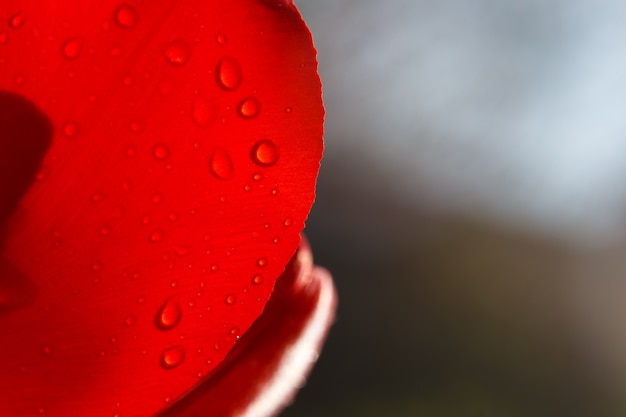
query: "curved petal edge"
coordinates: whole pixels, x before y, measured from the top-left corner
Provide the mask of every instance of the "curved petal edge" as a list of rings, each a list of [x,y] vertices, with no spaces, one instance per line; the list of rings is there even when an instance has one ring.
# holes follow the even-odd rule
[[[290,403],[316,361],[335,314],[337,302],[337,296],[330,272],[314,265],[311,250],[305,239],[276,283],[276,287],[262,315],[242,337],[221,365],[172,406],[160,413],[158,417],[197,417],[209,415],[219,417],[273,417]]]

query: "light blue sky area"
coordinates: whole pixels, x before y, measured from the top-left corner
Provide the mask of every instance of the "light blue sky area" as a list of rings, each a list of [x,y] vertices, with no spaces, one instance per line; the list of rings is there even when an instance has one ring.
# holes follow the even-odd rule
[[[342,149],[373,155],[371,171],[391,178],[406,199],[430,203],[439,208],[457,210],[588,242],[605,243],[626,237],[626,55],[626,2],[619,0],[487,0],[481,1],[459,0],[297,0],[298,5],[313,32],[319,52],[327,109],[327,152]]]

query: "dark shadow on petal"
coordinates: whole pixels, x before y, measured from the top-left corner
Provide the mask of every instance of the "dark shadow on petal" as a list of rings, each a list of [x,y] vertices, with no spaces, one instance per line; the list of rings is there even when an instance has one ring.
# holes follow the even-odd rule
[[[0,246],[4,246],[9,220],[17,207],[20,200],[34,181],[43,159],[51,143],[52,133],[52,125],[48,119],[34,104],[22,97],[12,93],[0,91]],[[34,287],[31,282],[16,271],[0,258],[0,315],[26,304],[34,297]]]

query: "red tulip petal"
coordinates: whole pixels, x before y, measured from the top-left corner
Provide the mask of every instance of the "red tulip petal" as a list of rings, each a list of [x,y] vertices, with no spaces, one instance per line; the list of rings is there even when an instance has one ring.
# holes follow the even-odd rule
[[[263,310],[275,282],[294,252],[311,203],[321,152],[322,118],[321,89],[310,35],[294,6],[288,1],[247,0],[215,1],[156,0],[100,1],[51,0],[43,2],[7,1],[0,11],[0,90],[14,93],[0,100],[0,114],[12,114],[14,97],[19,95],[27,120],[39,121],[38,110],[45,115],[39,132],[27,134],[37,149],[20,149],[21,135],[5,135],[12,128],[3,124],[2,174],[22,185],[0,186],[12,214],[1,216],[3,257],[0,263],[0,325],[4,332],[0,352],[0,415],[17,416],[42,412],[49,416],[151,415],[187,391],[219,363]],[[52,127],[51,137],[46,137],[47,119]]]
[[[228,355],[223,363],[205,380],[173,406],[159,415],[159,417],[230,416],[251,417],[273,416],[291,401],[297,389],[303,385],[306,376],[317,358],[323,341],[332,322],[336,306],[336,294],[332,279],[327,271],[312,264],[312,255],[308,243],[304,242],[277,283],[276,289],[266,307],[265,311]]]

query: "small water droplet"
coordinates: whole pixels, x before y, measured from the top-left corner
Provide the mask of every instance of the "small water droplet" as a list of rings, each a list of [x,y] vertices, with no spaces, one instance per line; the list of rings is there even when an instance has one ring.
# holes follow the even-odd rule
[[[217,178],[223,180],[228,180],[232,178],[234,174],[234,170],[233,163],[230,156],[227,151],[219,147],[214,150],[209,162],[209,168],[211,173]]]
[[[195,99],[192,105],[191,113],[192,121],[199,127],[205,128],[213,124],[217,118],[219,107],[218,103],[215,98],[209,97],[201,97],[196,99]]]
[[[136,154],[136,148],[133,146],[128,146],[126,149],[126,155],[129,157],[134,157]]]
[[[276,164],[279,158],[278,147],[270,140],[265,139],[258,142],[252,147],[251,154],[252,160],[258,165],[268,167]]]
[[[162,352],[160,362],[162,367],[167,370],[172,369],[180,365],[184,361],[185,357],[185,349],[181,346],[174,346],[166,349]]]
[[[254,181],[259,182],[263,179],[263,174],[261,173],[254,173],[252,177]]]
[[[254,97],[247,97],[241,101],[238,105],[237,109],[238,113],[242,118],[246,119],[250,119],[255,117],[259,115],[261,108],[261,104],[259,100]]]
[[[236,298],[235,294],[229,294],[225,299],[225,301],[226,305],[231,306],[235,304],[236,302]]]
[[[103,200],[103,195],[101,192],[97,191],[93,193],[91,197],[92,202],[97,203]]]
[[[263,284],[264,280],[264,279],[263,275],[259,274],[257,274],[253,276],[252,280],[251,280],[253,285],[257,286]]]
[[[150,240],[155,243],[162,241],[164,237],[164,233],[163,230],[159,229],[157,229],[153,231],[150,236]]]
[[[124,323],[126,327],[130,327],[134,325],[136,322],[136,317],[133,315],[129,315],[125,318]]]
[[[274,195],[272,196],[278,195],[279,191],[277,188],[275,188],[271,190],[271,195]]]
[[[65,58],[72,60],[78,58],[82,49],[82,44],[80,40],[76,38],[70,38],[63,44],[62,52]]]
[[[217,34],[216,39],[217,43],[221,45],[225,45],[227,42],[227,38],[225,34],[220,32],[220,33]]]
[[[135,133],[139,133],[143,131],[144,126],[142,121],[138,120],[133,120],[129,125],[130,130]]]
[[[109,225],[105,225],[100,228],[100,235],[105,236],[109,236],[112,230],[112,229]]]
[[[46,413],[46,409],[44,407],[40,407],[37,409],[37,413],[41,415],[45,414]]]
[[[168,215],[168,219],[173,222],[179,221],[178,220],[179,216],[178,215],[176,212],[170,212]]]
[[[50,356],[52,353],[53,349],[52,345],[44,345],[42,349],[42,355],[45,356]]]
[[[146,297],[144,296],[139,296],[137,299],[138,304],[144,304],[146,301]]]
[[[128,87],[130,86],[134,83],[134,79],[132,75],[125,75],[122,80],[123,84]]]
[[[24,24],[26,19],[26,14],[22,12],[21,12],[14,14],[9,20],[9,26],[13,29],[17,29],[21,28]]]
[[[78,131],[78,125],[76,122],[70,121],[64,125],[63,129],[63,133],[66,137],[71,138],[75,137]]]
[[[135,8],[127,3],[123,3],[116,9],[115,14],[115,22],[121,27],[126,29],[130,29],[136,27],[139,19],[139,15]]]
[[[154,204],[159,204],[162,202],[163,198],[161,194],[159,193],[155,193],[151,198],[151,202]]]
[[[175,66],[181,66],[185,64],[189,59],[191,54],[191,46],[185,41],[180,39],[176,39],[171,42],[165,47],[163,52],[165,57],[166,61]]]
[[[0,44],[6,44],[8,40],[8,36],[6,31],[2,31],[1,33],[0,31]]]
[[[99,272],[102,268],[102,264],[99,262],[94,262],[91,266],[91,270],[94,272]]]
[[[284,219],[283,224],[286,227],[290,227],[292,226],[294,222],[293,218],[289,217],[288,217]]]
[[[257,266],[261,268],[267,266],[268,264],[268,259],[266,258],[259,258],[257,261]]]
[[[238,327],[234,326],[229,331],[229,336],[239,339],[240,337],[240,330]]]
[[[224,57],[219,62],[216,69],[216,80],[218,85],[223,89],[229,91],[235,90],[241,84],[243,77],[241,67],[239,63],[236,59],[229,57]]]
[[[166,146],[162,144],[157,144],[153,149],[153,154],[155,158],[156,159],[160,161],[166,160],[169,156],[170,154],[169,150]]]
[[[155,319],[155,324],[158,329],[165,331],[170,330],[176,327],[182,318],[182,311],[180,305],[177,301],[172,300],[168,300],[158,309]]]

